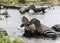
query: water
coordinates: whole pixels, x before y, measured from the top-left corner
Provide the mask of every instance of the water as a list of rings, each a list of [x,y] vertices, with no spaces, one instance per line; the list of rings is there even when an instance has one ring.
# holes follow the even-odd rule
[[[13,38],[15,38],[17,35],[22,36],[22,35],[24,32],[24,27],[22,28],[20,27],[21,23],[21,19],[24,15],[25,16],[30,20],[33,18],[35,18],[41,21],[41,23],[49,27],[50,27],[56,24],[60,24],[60,7],[56,6],[55,7],[54,11],[51,7],[51,9],[47,9],[45,14],[43,15],[39,13],[39,14],[34,15],[26,13],[22,15],[20,14],[18,10],[9,9],[7,10],[10,17],[6,18],[5,17],[1,15],[0,18],[1,16],[3,20],[0,20],[0,28],[3,28],[7,31],[8,35],[9,35]],[[38,43],[36,42],[41,43],[59,43],[60,41],[59,42],[60,38],[57,38],[57,40],[52,40],[48,39],[50,40],[44,39],[46,40],[42,39],[31,39],[23,38],[23,39],[26,43],[30,42],[28,43]],[[1,13],[2,13],[7,9],[3,9],[2,11],[1,9]],[[19,29],[21,30],[18,30]],[[28,40],[28,41],[27,42],[27,40]]]

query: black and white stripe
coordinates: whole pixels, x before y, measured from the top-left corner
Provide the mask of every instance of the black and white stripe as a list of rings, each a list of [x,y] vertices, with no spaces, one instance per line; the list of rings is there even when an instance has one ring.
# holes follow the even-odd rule
[[[44,34],[49,36],[56,35],[56,33],[52,31],[48,30],[46,30],[43,32]]]
[[[25,32],[23,36],[30,37],[34,37],[32,36],[36,37],[39,36],[40,37],[41,36],[51,38],[55,39],[57,35],[56,34],[54,30],[46,26],[41,24],[40,21],[35,18],[33,18],[33,19],[29,21],[26,17],[23,17],[22,22],[23,26],[22,24],[21,27],[25,26]],[[33,26],[33,24],[34,24],[34,25]],[[40,33],[41,33],[41,34],[40,35]]]
[[[60,25],[58,24],[53,26],[52,25],[52,30],[53,28],[56,32],[60,32]]]
[[[44,25],[41,25],[42,29],[43,29],[42,33],[44,34],[44,37],[48,37],[49,39],[49,37],[53,39],[55,39],[57,37],[56,32],[52,29]]]

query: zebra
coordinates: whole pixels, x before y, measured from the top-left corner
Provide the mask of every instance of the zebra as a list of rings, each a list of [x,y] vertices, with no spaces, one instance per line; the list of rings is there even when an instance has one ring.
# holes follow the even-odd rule
[[[33,8],[32,10],[36,13],[40,12],[45,13],[45,10],[48,8],[42,7],[40,8]]]
[[[24,15],[22,18],[22,23],[20,27],[23,27],[24,25],[26,28],[29,23],[29,21]]]
[[[38,33],[39,36],[39,32],[36,32],[35,31],[35,27],[34,26],[29,24],[30,22],[24,15],[22,18],[22,24],[19,26],[22,27],[24,26],[25,28],[25,33],[22,35],[29,38],[36,36],[37,33]]]
[[[22,25],[21,23],[20,27],[25,27],[24,32],[26,32],[22,35],[25,37],[26,37],[30,38],[34,36],[34,35],[31,30],[28,29],[29,25],[28,27],[29,23],[29,21],[24,15],[22,18]],[[31,28],[31,27],[30,26],[30,28]]]
[[[20,9],[20,13],[23,14],[27,12],[29,12],[29,10],[35,8],[35,6],[34,5],[30,5],[30,6],[26,8],[23,7]]]
[[[21,14],[23,14],[27,12],[29,12],[30,9],[28,8],[21,8],[20,11]]]
[[[34,32],[38,32],[37,31],[43,34],[45,38],[46,37],[47,37],[55,39],[57,36],[54,30],[49,28],[46,26],[41,24],[40,21],[35,18],[33,18],[30,22],[29,26],[30,25],[34,24],[35,25],[35,29],[36,31]]]
[[[45,7],[37,8],[34,6],[30,6],[27,8],[22,8],[20,9],[20,13],[23,14],[27,12],[29,12],[30,8],[31,9],[35,12],[33,13],[43,12],[41,13],[46,13],[45,10],[49,7]]]
[[[43,29],[42,33],[44,34],[44,37],[55,39],[57,38],[57,36],[56,32],[52,29],[42,24],[41,27]]]
[[[57,36],[55,32],[53,29],[51,29],[48,27],[47,26],[43,25],[40,22],[38,19],[35,18],[32,19],[30,21],[27,20],[27,18],[25,18],[26,19],[26,21],[23,19],[22,20],[24,20],[22,23],[25,24],[24,26],[25,26],[25,31],[28,34],[30,33],[30,35],[29,36],[34,37],[34,36],[37,37],[37,36],[40,37],[41,36],[45,38],[45,37],[52,38],[52,39],[56,39]],[[27,26],[26,24],[28,24]],[[29,21],[27,22],[27,21]],[[33,24],[34,24],[34,25]],[[33,25],[33,26],[32,25]],[[24,35],[25,35],[25,34]]]

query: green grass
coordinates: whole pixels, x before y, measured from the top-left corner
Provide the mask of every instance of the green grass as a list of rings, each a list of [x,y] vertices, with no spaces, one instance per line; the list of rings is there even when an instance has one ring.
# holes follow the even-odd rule
[[[21,0],[0,0],[2,3],[10,5],[13,2],[15,3],[15,5],[19,5],[19,4],[30,4],[30,3],[35,3],[36,2],[36,0],[35,1],[31,1],[31,0],[28,1],[28,0],[25,0],[25,3],[21,3],[24,2],[24,0],[21,1]],[[57,2],[55,0],[46,0],[46,2]],[[41,0],[40,1],[38,1],[39,3],[42,2]],[[45,2],[45,0],[42,1]],[[60,6],[60,4],[58,6]],[[20,2],[19,1],[20,1]]]
[[[1,0],[2,3],[7,4],[11,4],[11,1],[9,0]]]
[[[18,37],[13,40],[12,39],[10,36],[2,36],[4,37],[0,38],[0,43],[22,43],[22,39],[21,41],[20,37]]]
[[[0,43],[22,43],[22,41],[18,35],[14,40],[9,36],[7,34],[7,37],[1,29],[0,32]]]
[[[12,3],[14,1],[6,0],[1,0],[2,3],[7,4],[8,4],[8,5]],[[19,2],[19,0],[14,0],[15,5],[17,4],[21,4]]]
[[[12,42],[15,43],[22,43],[22,42],[20,38],[21,37],[16,37],[14,41]]]

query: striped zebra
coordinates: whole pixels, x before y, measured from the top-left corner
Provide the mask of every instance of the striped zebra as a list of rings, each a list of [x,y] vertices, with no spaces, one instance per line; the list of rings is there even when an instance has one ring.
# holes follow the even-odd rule
[[[24,15],[22,18],[22,25],[21,23],[20,27],[26,27],[24,28],[24,32],[23,36],[26,37],[30,38],[34,36],[34,34],[32,32],[34,30],[30,29],[33,27],[29,26],[29,21]],[[31,31],[31,30],[32,30],[32,31]]]
[[[35,18],[33,18],[30,22],[30,24],[28,25],[30,25],[34,24],[35,28],[35,33],[36,31],[36,30],[44,35],[44,37],[49,37],[55,39],[57,36],[54,30],[49,28],[50,27],[44,26],[46,25],[41,24],[41,22]]]
[[[56,39],[57,36],[54,30],[49,28],[49,27],[46,26],[41,24],[40,21],[35,18],[32,19],[28,22],[27,22],[28,20],[25,21],[23,18],[23,22],[27,23],[25,24],[29,23],[27,24],[29,25],[25,25],[25,31],[27,34],[30,33],[29,37],[31,35],[33,36],[31,37],[36,36],[36,37],[39,36],[48,37],[49,38]],[[28,32],[26,32],[27,30]],[[25,19],[26,19],[26,18],[25,17]],[[31,32],[29,32],[29,31],[30,31]]]
[[[24,25],[26,28],[29,23],[29,21],[24,15],[22,18],[22,23],[20,27],[23,27]]]
[[[29,10],[35,8],[35,6],[33,5],[31,5],[27,7],[23,7],[20,9],[20,13],[23,14],[27,12],[29,12]]]
[[[41,27],[43,29],[42,33],[44,34],[44,37],[53,38],[51,39],[56,39],[57,37],[57,36],[56,32],[52,29],[42,24]]]
[[[45,10],[48,8],[44,7],[40,7],[42,8],[33,8],[32,10],[36,13],[40,12],[45,13]]]

